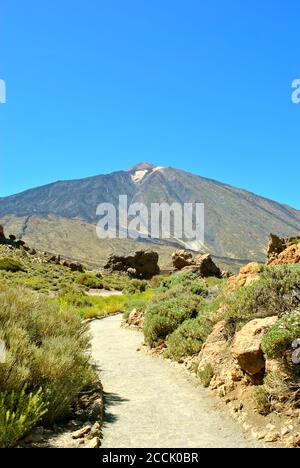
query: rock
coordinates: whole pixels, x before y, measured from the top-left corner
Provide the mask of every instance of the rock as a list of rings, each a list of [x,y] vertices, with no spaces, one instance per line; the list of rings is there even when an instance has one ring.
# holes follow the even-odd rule
[[[232,353],[242,370],[253,376],[265,370],[265,361],[263,353],[261,349],[261,342],[264,335],[277,321],[279,317],[269,317],[264,319],[257,319],[253,320],[244,326],[235,336],[232,347]]]
[[[268,263],[271,266],[287,264],[299,264],[300,262],[300,243],[298,244],[292,245],[288,247],[280,254],[274,259]]]
[[[73,439],[78,439],[82,438],[86,435],[91,431],[91,426],[89,425],[86,426],[78,430],[71,434]]]
[[[0,225],[0,238],[4,238],[5,239],[4,229],[2,225]]]
[[[104,409],[104,404],[102,398],[97,398],[90,406],[87,411],[88,411],[88,415],[89,419],[93,421],[102,420],[103,413]]]
[[[235,275],[229,278],[227,285],[227,290],[230,292],[239,288],[250,285],[259,280],[260,278],[260,274],[263,270],[263,266],[261,264],[253,262],[242,267],[238,275]]]
[[[77,262],[72,262],[71,264],[70,262],[69,268],[73,271],[79,272],[83,273],[85,270],[82,264],[81,264]]]
[[[141,279],[150,279],[154,276],[159,274],[160,270],[158,264],[159,256],[157,252],[151,251],[142,250],[128,256],[120,256],[112,255],[103,269],[109,270],[111,272],[122,272],[128,274],[133,277]]]
[[[289,264],[293,264],[300,263],[300,236],[281,238],[275,235],[271,234],[270,236],[269,243],[267,250],[268,264],[274,266],[272,265]]]
[[[287,427],[283,427],[281,431],[281,436],[283,437],[287,435],[291,432],[289,428]]]
[[[9,234],[9,239],[14,242],[16,241],[16,236],[12,234],[10,236]]]
[[[267,433],[264,439],[265,441],[270,443],[278,441],[280,438],[280,434],[277,432],[270,432],[268,433]]]
[[[269,261],[277,257],[286,247],[286,243],[285,245],[284,239],[282,239],[276,235],[270,234],[269,239],[269,243],[267,249],[267,254]]]
[[[133,309],[133,310],[129,315],[127,321],[127,323],[131,326],[133,326],[142,329],[144,325],[144,313],[141,311],[136,310],[138,309]]]
[[[100,448],[101,442],[100,443],[100,438],[98,437],[94,437],[86,446],[86,448],[92,449],[96,449]]]
[[[176,271],[180,271],[189,272],[195,273],[202,277],[216,277],[220,278],[223,276],[221,271],[214,262],[210,254],[199,255],[194,258],[191,252],[188,252],[184,250],[177,250],[173,253],[172,258],[173,266]]]
[[[221,321],[214,327],[212,332],[207,339],[202,348],[199,354],[199,360],[198,373],[204,371],[208,364],[214,367],[220,365],[224,357],[228,344],[224,335],[225,321]],[[211,383],[215,385],[216,389],[217,388],[225,384],[224,380],[220,380],[220,382],[215,381]]]
[[[41,427],[37,427],[39,428],[36,428],[29,434],[24,438],[24,442],[27,444],[33,444],[42,442],[44,438],[44,429]]]
[[[99,422],[96,422],[92,427],[90,432],[87,436],[87,438],[91,440],[95,438],[100,437],[101,433],[101,427]]]
[[[253,262],[241,267],[240,272],[241,275],[247,275],[258,274],[262,272],[264,267],[263,266],[263,265],[256,262]]]
[[[221,271],[214,262],[210,254],[205,254],[207,255],[202,255],[198,256],[195,258],[195,262],[198,268],[199,274],[202,277],[215,277],[220,278],[222,277],[222,273]]]
[[[180,270],[184,268],[185,267],[190,266],[193,260],[193,256],[191,252],[188,252],[184,250],[176,250],[172,255],[172,260],[173,266],[176,270]]]

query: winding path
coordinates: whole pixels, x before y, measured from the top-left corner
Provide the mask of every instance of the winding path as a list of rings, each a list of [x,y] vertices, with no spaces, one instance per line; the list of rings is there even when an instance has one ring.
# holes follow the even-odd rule
[[[230,416],[216,408],[216,401],[208,391],[194,385],[183,372],[171,366],[166,360],[137,351],[143,341],[142,334],[134,330],[121,328],[121,316],[114,316],[91,324],[93,339],[93,356],[101,371],[101,379],[105,390],[106,412],[103,433],[103,448],[198,448],[223,447],[230,448],[257,447],[259,443],[247,439],[240,427]]]

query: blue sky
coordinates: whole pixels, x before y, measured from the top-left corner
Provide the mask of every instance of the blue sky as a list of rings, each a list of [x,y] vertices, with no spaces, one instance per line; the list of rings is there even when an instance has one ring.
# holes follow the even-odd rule
[[[300,170],[299,143],[300,105],[291,104],[291,82],[300,77],[300,46],[299,0],[86,0],[54,0],[47,2],[36,0],[0,0],[0,77],[7,83],[7,103],[0,106],[0,148],[1,154],[0,197],[57,180],[79,178],[129,167],[139,161],[149,161],[162,166],[170,165],[241,187],[300,209],[299,192],[299,176]]]

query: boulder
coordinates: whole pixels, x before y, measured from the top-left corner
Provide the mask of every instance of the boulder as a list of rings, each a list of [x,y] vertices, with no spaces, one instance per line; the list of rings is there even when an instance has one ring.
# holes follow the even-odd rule
[[[295,244],[288,247],[281,253],[275,258],[269,262],[270,267],[271,266],[287,264],[299,264],[300,262],[300,242],[299,244]]]
[[[111,255],[107,263],[104,268],[105,269],[111,272],[122,272],[127,274],[132,277],[142,279],[150,279],[154,276],[159,274],[160,270],[158,264],[159,256],[157,252],[151,251],[141,250],[143,251],[138,251],[133,254],[126,256],[121,256]]]
[[[85,271],[83,265],[77,262],[73,262],[69,264],[69,268],[73,271],[79,272],[83,273]]]
[[[220,278],[223,276],[221,271],[214,262],[210,254],[200,255],[193,257],[192,253],[182,250],[178,250],[173,253],[172,258],[173,266],[176,271],[179,271],[195,273],[202,277],[216,277]]]
[[[190,266],[193,260],[193,256],[191,252],[188,252],[184,250],[176,250],[172,255],[172,260],[173,266],[176,270],[180,270],[188,266]]]
[[[143,312],[138,310],[139,309],[133,309],[131,313],[129,315],[127,321],[128,325],[142,329],[144,325],[144,314]]]
[[[261,347],[262,339],[264,335],[277,321],[279,317],[269,317],[264,319],[254,319],[243,327],[235,336],[232,347],[232,353],[234,357],[243,371],[252,376],[254,376],[265,370],[265,359]]]
[[[4,229],[4,228],[1,224],[0,226],[0,238],[5,238]]]
[[[207,255],[201,255],[196,257],[195,259],[195,263],[198,269],[199,275],[202,277],[215,277],[220,278],[222,277],[222,273],[218,266],[214,263],[210,254],[205,254]]]
[[[300,263],[299,256],[299,249],[296,248],[300,245],[300,236],[281,238],[277,235],[271,234],[269,240],[267,251],[268,263],[270,265],[274,265],[292,263]]]
[[[212,332],[207,339],[202,348],[199,355],[199,359],[200,359],[198,371],[200,371],[204,369],[206,365],[210,364],[213,366],[219,365],[222,361],[228,345],[224,331],[226,325],[225,321],[221,321],[215,325]]]
[[[286,247],[284,240],[278,236],[273,234],[270,234],[269,241],[267,249],[267,255],[269,260],[271,260],[277,257],[277,255],[281,253]]]
[[[241,267],[240,273],[229,278],[227,284],[227,291],[230,292],[245,286],[249,286],[260,279],[260,274],[263,270],[263,265],[258,263],[254,262]]]

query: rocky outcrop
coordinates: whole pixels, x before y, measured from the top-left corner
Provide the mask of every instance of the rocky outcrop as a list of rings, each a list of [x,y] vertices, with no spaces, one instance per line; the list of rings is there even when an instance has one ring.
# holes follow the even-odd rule
[[[271,234],[267,250],[268,264],[272,266],[273,265],[294,263],[300,263],[300,236],[284,238]]]
[[[287,264],[300,264],[300,242],[299,240],[299,244],[295,244],[288,247],[281,253],[275,258],[271,261],[269,263],[270,266],[280,265]]]
[[[125,273],[132,277],[140,279],[150,279],[154,276],[159,274],[160,270],[158,264],[159,256],[157,252],[151,251],[138,251],[131,255],[127,256],[120,256],[112,255],[103,269],[113,272],[118,272]]]
[[[133,309],[131,313],[130,313],[128,317],[127,322],[129,326],[138,328],[139,329],[143,329],[144,325],[144,315],[143,311],[139,311],[138,309]]]
[[[236,333],[232,347],[232,353],[242,370],[251,375],[254,376],[265,370],[265,359],[261,347],[262,339],[264,335],[277,321],[279,317],[269,317],[264,319],[255,319],[245,325],[240,331]]]
[[[193,257],[192,253],[182,250],[176,250],[172,256],[172,260],[175,271],[182,271],[195,273],[202,277],[215,277],[222,278],[222,272],[214,262],[210,254],[201,255]]]
[[[173,253],[172,258],[173,267],[177,270],[180,270],[191,265],[193,261],[193,257],[192,253],[184,250],[177,250]]]
[[[231,277],[228,280],[226,288],[227,292],[231,292],[242,287],[251,285],[252,284],[260,279],[260,275],[264,268],[262,264],[257,263],[253,262],[253,263],[248,264],[241,268],[239,274]]]

